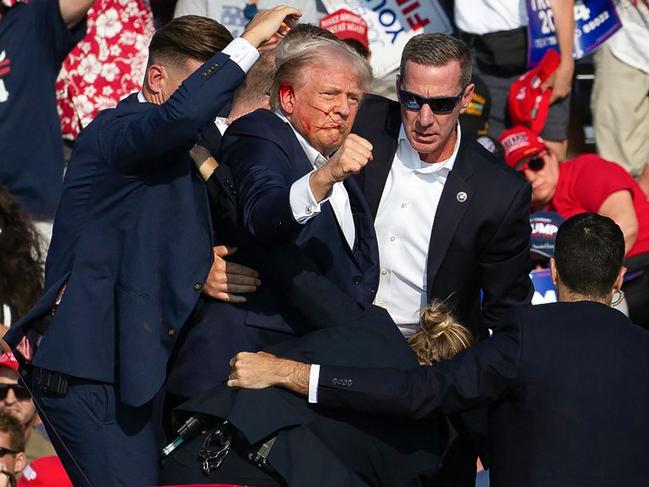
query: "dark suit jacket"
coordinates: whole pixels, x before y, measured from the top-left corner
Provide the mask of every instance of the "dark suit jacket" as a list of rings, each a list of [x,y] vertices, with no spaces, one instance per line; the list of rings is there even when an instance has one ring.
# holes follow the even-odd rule
[[[378,253],[370,211],[357,184],[352,180],[345,184],[349,196],[356,229],[355,245],[352,249],[347,245],[330,204],[324,202],[321,213],[302,226],[296,222],[290,209],[289,193],[291,184],[314,169],[290,126],[270,111],[258,110],[239,119],[230,126],[222,140],[217,158],[223,167],[231,171],[232,179],[220,166],[208,183],[216,200],[232,199],[232,189],[238,205],[238,224],[236,230],[224,232],[226,240],[236,234],[238,251],[231,259],[260,270],[262,285],[256,292],[248,296],[246,303],[237,305],[214,301],[205,302],[197,309],[191,328],[184,333],[169,375],[166,389],[179,396],[192,397],[221,383],[229,373],[228,360],[240,350],[254,351],[310,330],[309,322],[287,307],[281,294],[269,284],[276,269],[265,260],[267,249],[290,241],[311,257],[320,272],[356,301],[369,303],[373,300],[378,284]]]
[[[188,78],[166,103],[160,106],[138,102],[136,95],[131,95],[114,109],[102,112],[83,132],[78,140],[65,179],[63,196],[56,216],[52,242],[47,260],[44,295],[29,314],[8,333],[8,341],[15,345],[36,319],[49,312],[62,286],[66,285],[65,294],[48,327],[34,360],[35,365],[77,377],[118,384],[122,400],[131,405],[141,405],[153,397],[164,381],[167,362],[180,330],[193,309],[211,265],[211,235],[206,192],[187,153],[202,127],[213,120],[223,105],[227,103],[244,76],[242,70],[225,55],[218,53]]]
[[[456,317],[475,334],[485,336],[486,327],[496,327],[508,306],[530,302],[533,288],[528,276],[528,262],[530,227],[528,218],[531,199],[530,186],[521,177],[477,143],[467,138],[462,138],[457,158],[445,184],[436,213],[430,240],[427,269],[427,290],[429,299],[446,300],[455,310]],[[354,125],[353,132],[372,142],[374,158],[357,177],[372,213],[375,217],[397,147],[401,120],[399,103],[374,95],[366,95]],[[467,193],[466,202],[458,199],[459,192]],[[485,293],[481,307],[480,289]]]
[[[601,487],[613,485],[638,486],[649,485],[649,472],[646,467],[649,445],[649,333],[636,326],[621,313],[600,303],[585,301],[521,307],[515,311],[509,325],[490,338],[459,354],[451,361],[409,372],[380,369],[358,369],[323,367],[320,374],[319,403],[323,406],[333,406],[384,414],[388,413],[411,417],[423,417],[435,410],[451,413],[490,403],[490,445],[492,461],[490,473],[493,487],[543,486],[548,487]]]
[[[350,412],[314,410],[300,397],[279,388],[263,390],[233,390],[222,387],[180,406],[181,411],[227,418],[245,437],[249,444],[257,444],[272,436],[278,436],[269,456],[271,464],[291,487],[368,486],[416,486],[435,475],[453,432],[442,415],[432,415],[424,421],[380,418]],[[400,370],[409,370],[418,365],[416,357],[384,309],[356,302],[339,291],[332,282],[322,277],[313,263],[303,257],[300,250],[294,246],[270,253],[268,259],[277,270],[277,285],[289,303],[310,319],[310,325],[317,331],[267,348],[272,353],[302,361],[330,363],[351,366],[390,366]],[[185,480],[200,479],[201,475],[196,465],[196,446],[204,441],[200,439],[185,452],[179,452],[174,458],[175,465],[165,466],[164,477],[168,481],[185,476]],[[241,483],[250,472],[238,465],[231,469],[227,464],[225,469],[208,477],[211,482]]]

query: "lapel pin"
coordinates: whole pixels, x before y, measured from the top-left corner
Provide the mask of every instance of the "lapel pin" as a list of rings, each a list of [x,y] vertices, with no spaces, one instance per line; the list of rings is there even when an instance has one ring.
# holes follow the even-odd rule
[[[457,200],[458,201],[462,203],[466,201],[468,197],[467,194],[468,193],[461,191],[463,192],[458,192],[456,196]]]

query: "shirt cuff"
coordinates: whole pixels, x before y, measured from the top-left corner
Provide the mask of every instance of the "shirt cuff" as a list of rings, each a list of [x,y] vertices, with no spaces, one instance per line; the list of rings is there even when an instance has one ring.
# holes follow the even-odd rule
[[[320,364],[312,364],[310,368],[309,380],[308,395],[308,402],[314,404],[318,402],[318,389],[320,370]]]
[[[293,183],[290,189],[289,197],[291,210],[296,221],[300,224],[304,224],[321,212],[321,204],[329,200],[327,198],[319,203],[316,200],[311,190],[309,183],[310,175],[316,170],[314,170]]]
[[[247,73],[260,56],[258,50],[251,45],[248,41],[241,37],[237,37],[222,50],[222,53],[228,55],[232,61],[238,64],[241,69],[246,73]]]

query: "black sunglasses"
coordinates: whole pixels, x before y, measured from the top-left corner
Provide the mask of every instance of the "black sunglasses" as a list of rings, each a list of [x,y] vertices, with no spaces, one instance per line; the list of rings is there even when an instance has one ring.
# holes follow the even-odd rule
[[[540,155],[534,157],[530,159],[527,163],[523,164],[516,168],[519,172],[528,169],[535,172],[539,171],[543,169],[545,165],[545,160]]]
[[[23,386],[19,384],[0,384],[0,400],[5,400],[8,393],[9,389],[12,389],[15,396],[18,400],[22,400],[31,398],[31,395],[27,389]]]
[[[8,454],[16,454],[19,452],[14,450],[2,447],[0,447],[0,457],[2,457]]]
[[[454,97],[440,97],[426,98],[401,89],[398,91],[400,103],[406,108],[410,110],[419,111],[424,105],[428,105],[432,112],[436,114],[447,114],[451,113],[462,98],[466,89],[466,85],[462,90],[460,94]]]

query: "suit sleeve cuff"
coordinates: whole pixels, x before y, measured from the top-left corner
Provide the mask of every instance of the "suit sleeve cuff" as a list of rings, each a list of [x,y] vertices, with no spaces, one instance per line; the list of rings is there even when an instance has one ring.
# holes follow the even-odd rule
[[[248,41],[241,37],[237,37],[222,50],[222,53],[228,55],[232,61],[234,61],[246,74],[259,57],[259,53],[257,49],[252,46]]]
[[[309,380],[308,395],[308,403],[314,404],[318,402],[318,387],[320,371],[320,364],[312,364],[310,368]]]
[[[290,206],[295,220],[300,224],[304,224],[321,212],[321,206],[328,198],[318,203],[315,198],[311,190],[309,183],[309,179],[314,170],[293,183],[290,189],[289,197],[290,201]]]

